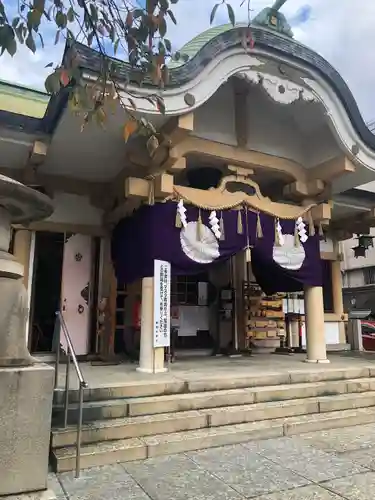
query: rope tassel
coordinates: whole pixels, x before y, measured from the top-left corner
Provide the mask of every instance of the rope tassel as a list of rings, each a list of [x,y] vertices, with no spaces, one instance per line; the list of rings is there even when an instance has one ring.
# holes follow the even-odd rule
[[[202,240],[203,232],[203,227],[201,214],[201,210],[199,208],[199,214],[197,224],[197,240],[200,241]]]
[[[314,236],[315,234],[315,227],[311,211],[309,211],[307,215],[308,215],[309,231],[309,236]]]
[[[275,246],[281,246],[280,237],[280,235],[278,229],[278,221],[279,220],[275,219],[274,224],[274,235],[275,233],[274,242]]]
[[[325,234],[323,230],[323,227],[321,222],[319,222],[319,235],[320,237],[325,239]]]
[[[259,238],[263,238],[263,231],[261,223],[260,215],[258,211],[257,215],[256,230],[256,236],[259,240]]]
[[[237,223],[237,233],[239,234],[243,234],[243,226],[242,217],[242,213],[241,209],[238,210]]]
[[[223,216],[222,211],[221,213],[219,223],[220,231],[221,235],[220,237],[220,241],[224,241],[225,239],[225,232]]]
[[[149,181],[149,186],[148,201],[148,205],[153,206],[155,203],[155,195],[154,182],[154,178],[151,178]]]

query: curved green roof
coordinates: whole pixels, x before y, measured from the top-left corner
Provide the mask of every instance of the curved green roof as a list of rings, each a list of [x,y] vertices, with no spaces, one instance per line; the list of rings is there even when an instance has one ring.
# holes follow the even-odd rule
[[[201,33],[185,44],[179,51],[180,53],[185,55],[189,57],[189,59],[193,58],[207,43],[219,35],[225,32],[235,28],[241,27],[245,27],[248,25],[244,23],[239,23],[234,26],[231,24],[226,24],[218,26],[213,27]],[[177,67],[183,65],[185,61],[182,58],[178,61],[172,61],[168,66],[172,68]]]

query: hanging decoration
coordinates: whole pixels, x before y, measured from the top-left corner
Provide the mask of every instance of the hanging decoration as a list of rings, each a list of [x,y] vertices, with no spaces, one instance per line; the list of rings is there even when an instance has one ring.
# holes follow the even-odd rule
[[[310,210],[307,214],[309,227],[309,236],[314,236],[315,234],[315,227],[311,211]]]
[[[263,232],[260,218],[260,214],[258,210],[257,215],[256,232],[256,239],[263,238]]]
[[[284,236],[282,231],[282,227],[279,219],[277,218],[275,221],[275,245],[278,246],[284,246],[285,241]]]
[[[306,226],[302,218],[303,217],[298,217],[296,223],[295,238],[295,242],[296,246],[299,246],[300,242],[304,243],[306,242],[308,238],[306,228]]]
[[[237,233],[239,234],[243,234],[243,229],[242,214],[242,210],[240,209],[238,210],[237,221]]]
[[[250,245],[249,226],[248,212],[248,208],[249,207],[245,206],[245,210],[246,234],[246,241],[245,256],[245,260],[247,263],[251,262],[251,254]]]
[[[186,210],[187,210],[182,199],[178,202],[177,206],[176,217],[176,227],[180,228],[182,227],[186,228],[187,224]]]
[[[358,234],[356,240],[357,238],[358,242],[357,246],[352,248],[354,252],[355,258],[361,257],[365,257],[367,251],[370,247],[374,247],[373,239],[374,237],[368,234]]]
[[[220,241],[224,241],[225,239],[225,232],[223,216],[223,212],[221,210],[219,226],[220,226]]]
[[[221,238],[221,234],[219,222],[219,219],[217,218],[216,211],[212,211],[209,216],[209,223],[211,227],[211,229],[217,239],[220,240]]]
[[[201,214],[201,209],[199,209],[199,212],[197,224],[197,240],[200,241],[202,240],[203,232],[203,224]]]
[[[155,178],[152,176],[149,181],[149,186],[148,201],[148,205],[153,206],[155,203],[155,185],[154,187]]]

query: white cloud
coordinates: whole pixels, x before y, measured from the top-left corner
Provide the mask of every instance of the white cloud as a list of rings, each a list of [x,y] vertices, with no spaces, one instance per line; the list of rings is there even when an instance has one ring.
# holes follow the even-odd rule
[[[375,2],[371,0],[361,0],[360,12],[354,15],[355,3],[351,0],[288,0],[282,10],[289,19],[293,18],[298,10],[308,4],[311,8],[311,14],[308,20],[294,29],[296,39],[315,50],[323,56],[339,71],[350,87],[366,120],[375,118],[375,100],[372,95],[375,84],[375,52],[372,48],[375,44],[375,31],[372,26],[375,15]],[[57,63],[61,60],[63,44],[54,47],[53,40],[54,36],[51,32],[45,37],[46,51],[39,50],[34,56],[23,46],[13,59],[6,55],[0,57],[0,78],[30,86],[43,87],[43,83],[48,70],[43,67],[51,61]],[[209,18],[211,10],[217,0],[180,0],[174,8],[179,26],[169,25],[170,37],[175,47],[179,47],[198,34],[209,28]],[[235,9],[237,21],[247,20],[246,7],[239,7],[243,0],[229,0]],[[250,0],[254,15],[263,7],[271,5],[272,0]],[[217,14],[216,23],[227,22],[225,7],[220,7]]]

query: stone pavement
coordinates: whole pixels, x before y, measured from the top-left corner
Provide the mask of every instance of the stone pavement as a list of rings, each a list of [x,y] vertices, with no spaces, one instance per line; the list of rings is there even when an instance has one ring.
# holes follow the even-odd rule
[[[318,432],[295,437],[274,439],[150,459],[145,461],[120,464],[81,471],[81,478],[75,480],[73,473],[50,474],[50,486],[60,500],[241,500],[254,498],[260,500],[373,500],[375,496],[375,424],[361,426]]]

